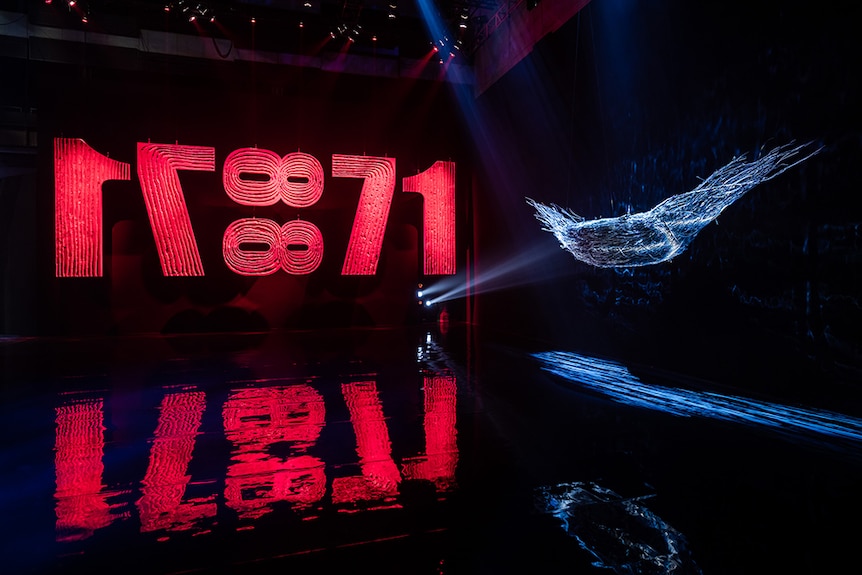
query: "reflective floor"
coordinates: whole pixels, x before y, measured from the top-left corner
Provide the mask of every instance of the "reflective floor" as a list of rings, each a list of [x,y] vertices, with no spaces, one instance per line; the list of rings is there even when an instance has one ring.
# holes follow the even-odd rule
[[[784,403],[666,374],[656,374],[582,352],[492,340],[467,327],[431,325],[395,330],[378,329],[235,335],[3,340],[0,472],[2,573],[309,573],[334,569],[381,573],[837,573],[856,558],[862,479],[862,422],[851,404],[842,412]]]

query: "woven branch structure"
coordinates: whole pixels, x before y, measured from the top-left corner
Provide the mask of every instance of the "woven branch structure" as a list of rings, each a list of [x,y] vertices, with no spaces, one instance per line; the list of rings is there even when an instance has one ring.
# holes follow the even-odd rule
[[[669,260],[683,252],[703,228],[718,217],[720,213],[754,187],[777,176],[808,159],[823,149],[810,143],[799,145],[791,143],[775,148],[749,163],[744,155],[735,158],[712,174],[691,191],[669,197],[649,211],[608,218],[589,220],[555,204],[546,205],[529,198],[526,202],[536,210],[535,216],[543,225],[543,230],[550,232],[559,240],[562,248],[572,253],[576,259],[597,267],[625,267],[651,265]]]

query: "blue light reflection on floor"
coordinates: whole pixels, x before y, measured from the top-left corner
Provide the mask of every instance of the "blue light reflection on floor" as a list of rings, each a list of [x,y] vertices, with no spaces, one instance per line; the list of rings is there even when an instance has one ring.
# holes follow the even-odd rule
[[[736,423],[764,427],[796,439],[837,440],[846,447],[862,451],[862,419],[824,410],[789,406],[741,397],[647,384],[634,375],[624,366],[616,362],[569,352],[546,352],[533,355],[542,362],[544,370],[591,389],[623,404],[655,410],[682,417],[698,416]]]

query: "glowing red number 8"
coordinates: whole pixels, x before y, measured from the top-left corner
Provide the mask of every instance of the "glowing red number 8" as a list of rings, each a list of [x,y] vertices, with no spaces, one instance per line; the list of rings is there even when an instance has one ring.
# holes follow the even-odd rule
[[[226,265],[233,271],[242,275],[256,276],[269,275],[281,269],[291,274],[300,275],[311,273],[319,267],[323,256],[323,238],[319,229],[312,223],[300,220],[291,221],[281,225],[269,219],[253,218],[244,218],[231,223],[225,231],[223,242],[223,254]],[[267,250],[248,249],[251,245],[267,245]]]
[[[319,200],[323,192],[324,184],[324,175],[322,166],[314,156],[298,152],[289,154],[283,157],[269,150],[253,148],[241,148],[233,151],[226,159],[223,170],[223,180],[224,188],[229,197],[241,205],[254,206],[267,206],[275,204],[280,200],[291,207],[302,208],[311,206]]]

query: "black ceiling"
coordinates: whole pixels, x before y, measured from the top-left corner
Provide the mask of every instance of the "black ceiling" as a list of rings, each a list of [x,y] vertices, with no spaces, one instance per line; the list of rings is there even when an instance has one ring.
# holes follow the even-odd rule
[[[419,11],[418,0],[19,0],[0,4],[6,10],[27,11],[33,24],[84,29],[96,32],[134,36],[142,29],[228,38],[240,47],[299,54],[320,50],[340,50],[349,41],[351,52],[412,58],[419,58],[428,51],[431,42],[442,40],[430,37]],[[453,42],[460,41],[459,48],[467,61],[476,47],[484,26],[508,0],[429,0],[438,11]]]

